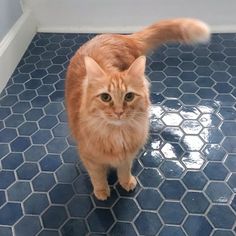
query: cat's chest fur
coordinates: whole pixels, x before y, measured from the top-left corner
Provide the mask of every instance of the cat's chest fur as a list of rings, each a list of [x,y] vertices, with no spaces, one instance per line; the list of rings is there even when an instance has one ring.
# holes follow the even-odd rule
[[[94,129],[93,125],[89,126],[89,123],[86,127],[81,126],[80,129],[79,148],[83,149],[83,153],[86,152],[89,157],[101,163],[108,164],[115,164],[127,158],[134,158],[134,156],[145,143],[148,135],[149,124],[148,120],[148,116],[145,115],[141,121],[134,124],[128,124],[121,126],[103,126],[101,125],[99,129]]]

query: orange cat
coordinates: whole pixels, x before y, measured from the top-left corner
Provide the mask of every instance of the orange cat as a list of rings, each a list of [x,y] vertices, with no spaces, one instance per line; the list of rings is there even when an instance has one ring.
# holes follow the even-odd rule
[[[66,82],[66,104],[68,115],[69,124],[72,134],[77,142],[81,160],[82,160],[90,176],[94,189],[94,193],[97,198],[104,201],[110,195],[110,191],[107,181],[107,172],[109,167],[116,167],[117,171],[119,182],[124,189],[128,191],[133,190],[137,183],[135,178],[131,173],[132,162],[136,155],[145,143],[148,137],[149,124],[148,113],[150,104],[149,97],[149,84],[144,74],[145,70],[145,54],[162,43],[170,41],[176,41],[186,43],[206,42],[210,36],[208,27],[200,21],[191,19],[175,19],[160,22],[150,26],[139,32],[129,35],[108,34],[97,36],[83,45],[76,53],[72,59],[68,68]]]

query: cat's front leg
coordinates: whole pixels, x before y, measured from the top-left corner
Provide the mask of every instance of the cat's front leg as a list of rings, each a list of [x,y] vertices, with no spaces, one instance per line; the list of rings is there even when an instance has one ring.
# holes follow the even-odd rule
[[[137,180],[136,179],[131,173],[132,163],[132,159],[128,159],[128,160],[121,161],[123,162],[117,167],[117,171],[118,179],[120,184],[125,190],[129,192],[129,191],[134,190],[137,184]]]
[[[85,161],[84,164],[88,172],[93,186],[94,192],[95,195],[98,200],[106,200],[110,195],[110,188],[107,181],[107,174],[108,168],[107,166],[95,163],[93,163],[90,161]]]

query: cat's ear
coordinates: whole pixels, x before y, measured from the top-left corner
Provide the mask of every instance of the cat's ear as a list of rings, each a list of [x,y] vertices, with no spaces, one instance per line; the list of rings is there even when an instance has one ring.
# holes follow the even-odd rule
[[[146,58],[145,56],[141,56],[139,57],[133,62],[129,68],[127,74],[128,72],[128,76],[136,78],[139,77],[143,77],[145,72]]]
[[[105,73],[102,69],[97,63],[97,62],[90,57],[89,56],[85,56],[84,59],[85,64],[86,72],[88,78],[97,78],[102,77],[106,74]]]

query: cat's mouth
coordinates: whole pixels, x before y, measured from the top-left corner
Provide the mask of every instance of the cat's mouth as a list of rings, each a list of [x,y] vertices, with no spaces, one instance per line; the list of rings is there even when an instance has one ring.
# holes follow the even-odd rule
[[[125,120],[121,119],[111,119],[110,118],[109,123],[116,126],[120,126],[124,124],[125,124]]]

